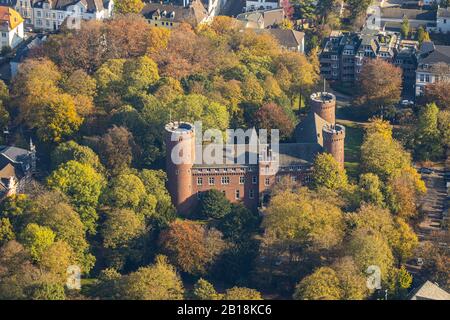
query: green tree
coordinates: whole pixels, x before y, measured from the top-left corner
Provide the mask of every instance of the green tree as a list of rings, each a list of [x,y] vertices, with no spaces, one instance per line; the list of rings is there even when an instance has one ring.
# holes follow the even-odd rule
[[[227,289],[223,297],[223,300],[263,300],[261,293],[254,289],[247,288],[243,287],[232,287],[234,288]]]
[[[183,299],[184,289],[181,281],[174,267],[167,263],[165,256],[157,256],[155,264],[147,267],[141,267],[135,272],[123,277],[119,282],[120,299],[128,300],[179,300]]]
[[[91,166],[71,160],[63,164],[56,170],[51,173],[47,180],[47,184],[50,188],[61,191],[63,194],[67,195],[71,203],[80,215],[82,221],[85,227],[91,234],[95,233],[96,222],[98,218],[98,216],[95,209],[98,203],[101,192],[104,185],[104,180],[103,176],[96,172]]]
[[[80,266],[83,272],[89,272],[95,263],[95,257],[89,253],[89,244],[86,239],[86,231],[78,213],[68,204],[68,199],[60,193],[56,191],[50,191],[42,194],[33,199],[29,211],[32,215],[28,218],[37,224],[51,228],[56,234],[56,240],[62,240],[69,244],[73,250],[76,263]]]
[[[443,156],[443,147],[442,139],[440,139],[441,134],[438,127],[438,118],[439,110],[435,103],[424,105],[420,110],[418,120],[418,124],[415,131],[415,155],[418,160],[433,160],[438,159]]]
[[[321,199],[314,193],[305,189],[301,189],[298,193],[293,193],[288,191],[278,194],[272,198],[265,215],[262,224],[265,229],[265,236],[272,241],[283,245],[291,250],[313,250],[330,249],[336,246],[342,242],[344,234],[344,224],[342,212],[334,203],[328,199]]]
[[[220,220],[219,229],[223,234],[225,238],[235,242],[239,241],[244,240],[249,237],[252,233],[256,231],[259,225],[260,219],[257,213],[255,213],[248,209],[242,204],[233,204],[230,213]]]
[[[115,249],[121,247],[128,247],[132,242],[134,240],[143,234],[145,227],[143,219],[137,215],[132,211],[128,209],[114,209],[106,213],[106,218],[103,224],[101,233],[103,238],[103,244],[105,248]]]
[[[136,211],[145,213],[146,216],[153,215],[157,200],[155,196],[147,194],[145,186],[138,176],[130,173],[128,174],[121,174],[110,180],[109,187],[105,194],[106,199],[104,204],[119,208],[128,208]]]
[[[71,160],[74,160],[83,164],[90,165],[99,172],[102,172],[104,169],[100,162],[99,158],[95,152],[89,147],[80,145],[72,140],[60,144],[54,149],[51,155],[52,163],[53,168],[57,168],[61,164]]]
[[[338,277],[335,271],[328,267],[321,267],[312,274],[304,278],[297,286],[294,295],[294,299],[299,300],[340,300],[343,294],[340,286],[340,282]]]
[[[123,75],[124,73],[123,81],[127,86],[128,94],[132,95],[138,93],[139,91],[148,89],[149,86],[155,84],[158,79],[159,79],[158,68],[155,62],[150,58],[145,56],[134,59],[131,59],[126,61],[123,66]]]
[[[423,26],[419,26],[419,27],[417,31],[417,37],[420,45],[425,41],[430,41],[430,37],[428,32],[427,32]]]
[[[34,286],[32,290],[31,299],[36,300],[65,300],[66,298],[65,291],[63,285],[55,283],[40,283],[35,286]]]
[[[403,38],[407,39],[410,32],[410,26],[409,19],[405,16],[401,24],[401,33],[403,37]]]
[[[134,140],[133,134],[125,127],[112,126],[101,138],[99,146],[99,152],[101,160],[108,170],[114,174],[118,174],[123,172],[130,167],[133,157],[133,152],[136,146]]]
[[[314,185],[317,189],[323,187],[334,190],[345,189],[348,183],[346,173],[345,171],[333,157],[331,154],[324,153],[316,156],[314,163],[313,170],[313,177]]]
[[[31,256],[34,260],[39,262],[45,252],[53,243],[55,239],[56,235],[51,229],[47,227],[43,227],[33,223],[28,224],[22,232],[20,236],[21,241],[30,251]]]
[[[204,193],[201,198],[201,211],[203,216],[208,218],[219,219],[223,218],[231,212],[231,204],[230,202],[221,191],[215,189],[211,189]]]
[[[360,196],[360,200],[367,203],[373,204],[377,206],[383,206],[384,198],[381,187],[382,187],[379,177],[377,175],[370,173],[365,174],[361,174],[359,180],[358,184]]]
[[[144,3],[140,0],[117,0],[114,6],[114,9],[116,13],[124,14],[135,13],[140,13],[144,6]]]
[[[9,241],[14,239],[15,237],[13,227],[9,219],[7,218],[0,218],[0,246]]]
[[[350,253],[361,272],[365,272],[368,267],[372,265],[378,266],[381,271],[381,275],[382,279],[386,279],[387,276],[392,269],[394,261],[391,249],[388,244],[388,243],[379,233],[375,233],[366,230],[362,230],[355,232],[348,245],[348,252]]]
[[[213,285],[206,280],[202,278],[200,278],[195,284],[193,290],[193,295],[195,299],[200,300],[217,300],[221,297],[220,296],[216,291]]]

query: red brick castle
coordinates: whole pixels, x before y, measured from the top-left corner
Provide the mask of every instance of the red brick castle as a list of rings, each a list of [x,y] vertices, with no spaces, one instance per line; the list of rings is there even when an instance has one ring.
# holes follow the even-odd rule
[[[235,149],[234,158],[221,164],[215,164],[197,163],[196,156],[195,137],[196,133],[193,125],[186,122],[171,122],[165,126],[166,138],[166,167],[168,178],[168,188],[173,202],[180,214],[189,215],[198,203],[201,193],[211,189],[221,190],[231,202],[241,202],[251,209],[264,205],[274,184],[287,175],[294,183],[307,184],[310,180],[313,162],[316,154],[325,152],[330,153],[343,167],[344,163],[344,151],[345,127],[335,123],[336,98],[333,94],[325,92],[311,94],[310,101],[311,110],[308,115],[297,127],[295,131],[296,143],[280,143],[277,151],[268,144],[258,143],[256,154],[245,145]],[[174,151],[183,155],[183,161],[179,164],[173,162],[171,156]],[[245,163],[234,161],[239,157],[245,157]],[[255,162],[247,161],[253,157]]]

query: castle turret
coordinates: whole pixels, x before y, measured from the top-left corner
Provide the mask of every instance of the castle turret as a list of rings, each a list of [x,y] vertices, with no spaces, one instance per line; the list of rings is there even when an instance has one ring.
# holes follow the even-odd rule
[[[344,149],[345,131],[345,127],[341,125],[337,124],[335,125],[325,125],[322,130],[323,138],[323,150],[328,153],[332,155],[336,161],[340,164],[343,169],[344,165]]]
[[[195,130],[192,124],[184,122],[171,122],[165,126],[166,136],[165,140],[166,144],[166,170],[168,178],[168,189],[171,195],[173,203],[180,214],[187,214],[191,208],[193,192],[192,183],[192,169],[195,158]]]
[[[315,113],[327,122],[334,125],[335,123],[336,96],[331,93],[325,92],[317,92],[310,95],[310,100],[311,112]]]

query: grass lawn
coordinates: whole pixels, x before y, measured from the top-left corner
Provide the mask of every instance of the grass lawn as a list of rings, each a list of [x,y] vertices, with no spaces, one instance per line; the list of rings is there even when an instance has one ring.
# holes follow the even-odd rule
[[[345,168],[350,179],[355,180],[358,178],[360,171],[360,150],[363,140],[364,133],[367,123],[363,122],[359,122],[351,120],[346,119],[344,113],[338,113],[336,122],[345,126],[346,130],[345,149]]]

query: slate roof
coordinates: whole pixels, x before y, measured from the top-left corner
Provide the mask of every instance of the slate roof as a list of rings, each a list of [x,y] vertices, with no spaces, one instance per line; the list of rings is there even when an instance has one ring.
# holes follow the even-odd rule
[[[193,23],[197,24],[203,21],[207,17],[207,12],[201,1],[193,1],[189,7],[185,7],[171,4],[151,3],[147,3],[142,10],[141,14],[148,19],[157,16],[159,20],[176,22],[178,23],[183,22]],[[161,15],[165,11],[167,15]]]
[[[323,141],[322,130],[324,126],[328,124],[325,120],[315,113],[309,113],[307,117],[301,121],[299,125],[296,127],[294,135],[297,142],[300,143],[305,143],[316,144],[323,147]]]
[[[290,48],[297,47],[301,45],[303,38],[304,40],[305,33],[294,30],[276,29],[267,29],[267,32],[271,34],[272,36],[278,40],[279,44],[283,46],[283,47]]]
[[[236,19],[246,22],[246,28],[258,28],[262,22],[265,28],[269,27],[273,25],[281,23],[285,16],[283,8],[277,8],[275,9],[260,10],[248,12],[237,15]]]
[[[420,62],[424,64],[428,64],[445,63],[450,64],[450,46],[448,46],[436,45],[434,51],[433,51],[426,57]]]
[[[411,9],[407,9],[396,7],[381,8],[381,19],[402,19],[406,17],[410,20],[424,20],[435,21],[437,12],[436,10],[427,10]]]

